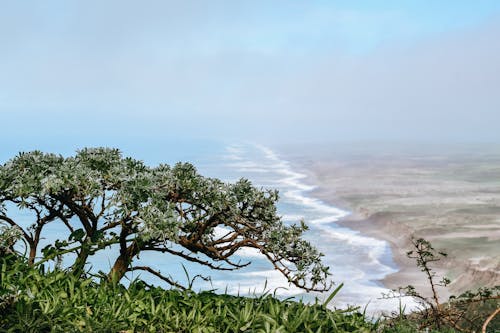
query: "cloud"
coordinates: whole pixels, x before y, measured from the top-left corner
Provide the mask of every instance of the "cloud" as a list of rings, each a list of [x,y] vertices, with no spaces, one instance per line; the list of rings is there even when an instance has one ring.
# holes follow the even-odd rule
[[[177,3],[154,1],[139,5],[135,2],[64,2],[50,1],[31,6],[17,5],[0,15],[0,39],[6,50],[0,54],[0,114],[11,124],[2,135],[10,135],[21,127],[39,135],[48,129],[55,136],[107,133],[114,137],[147,136],[156,137],[194,135],[217,138],[249,138],[261,140],[453,140],[500,140],[495,125],[500,121],[500,101],[495,89],[499,86],[499,47],[500,25],[493,19],[485,23],[459,26],[456,22],[448,22],[454,29],[439,26],[439,20],[428,22],[408,18],[411,11],[394,8],[371,10],[341,6],[335,8],[325,2],[314,6],[302,1],[286,6],[282,3],[188,2]]]
[[[305,79],[292,80],[296,83],[290,87],[290,96],[297,96],[296,92],[303,92],[291,103],[297,107],[302,104],[302,109],[315,116],[319,124],[330,123],[344,135],[353,139],[365,136],[369,138],[419,140],[500,140],[495,124],[500,120],[500,98],[496,92],[500,82],[500,45],[497,41],[500,34],[500,24],[491,23],[476,30],[452,34],[404,48],[382,48],[374,54],[345,61],[337,58],[325,60],[316,64]],[[310,107],[311,101],[315,101],[314,107]],[[345,133],[346,129],[355,133]]]

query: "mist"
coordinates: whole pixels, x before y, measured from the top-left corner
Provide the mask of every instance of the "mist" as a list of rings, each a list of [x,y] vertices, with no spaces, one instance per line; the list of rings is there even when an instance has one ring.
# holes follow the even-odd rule
[[[262,142],[405,141],[418,142],[500,142],[500,93],[500,22],[498,14],[454,13],[456,21],[445,22],[446,7],[439,9],[433,22],[423,22],[408,17],[412,9],[402,13],[386,8],[382,10],[334,8],[324,3],[313,6],[302,3],[280,7],[258,2],[255,6],[217,2],[211,6],[190,2],[181,4],[152,2],[140,7],[128,2],[108,4],[67,2],[63,7],[56,1],[32,6],[12,5],[0,15],[0,40],[3,46],[0,55],[0,112],[4,129],[0,135],[3,142],[57,141],[64,137],[66,141],[84,144],[95,142],[118,143],[129,140],[161,140],[198,138],[208,140],[250,140]]]

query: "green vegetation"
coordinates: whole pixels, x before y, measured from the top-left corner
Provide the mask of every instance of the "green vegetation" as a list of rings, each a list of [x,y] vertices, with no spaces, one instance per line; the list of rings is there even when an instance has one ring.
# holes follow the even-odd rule
[[[114,284],[104,280],[100,284],[90,279],[79,278],[60,270],[48,272],[30,267],[23,262],[7,263],[5,259],[1,267],[0,294],[0,331],[17,332],[211,332],[368,332],[376,326],[365,320],[363,315],[354,311],[330,311],[322,304],[308,305],[290,300],[280,301],[268,295],[253,298],[219,295],[209,292],[195,293],[190,291],[166,290],[159,288],[151,288],[141,281],[133,281],[128,288],[120,284]]]
[[[150,286],[139,280],[132,281],[128,287],[111,282],[104,278],[99,282],[94,279],[79,277],[59,269],[44,271],[43,266],[37,267],[29,266],[25,259],[4,253],[0,261],[0,332],[389,332],[479,332],[486,316],[494,310],[495,303],[493,299],[479,301],[478,295],[465,295],[461,301],[441,304],[442,312],[438,317],[433,317],[428,307],[409,315],[402,313],[390,318],[374,321],[355,309],[331,310],[326,307],[338,290],[334,291],[325,303],[305,304],[299,301],[277,299],[268,294],[252,298],[227,295],[218,295],[212,292],[195,293],[189,290],[167,290]],[[459,314],[464,318],[474,318],[474,322],[467,323],[476,325],[458,328],[446,324],[452,313]],[[487,332],[496,332],[500,326],[498,320],[490,322]],[[436,328],[434,320],[442,321],[440,328]]]
[[[151,267],[133,265],[139,254],[145,251],[158,251],[217,269],[228,270],[238,269],[249,263],[234,262],[232,257],[243,247],[256,248],[293,284],[309,291],[324,291],[330,289],[328,268],[322,265],[319,252],[301,237],[306,224],[288,226],[283,224],[276,211],[277,192],[257,190],[246,180],[231,184],[200,176],[191,164],[163,165],[151,168],[136,160],[122,157],[119,151],[111,149],[83,149],[70,158],[36,152],[21,154],[0,167],[0,332],[7,332],[422,332],[464,332],[477,331],[485,324],[494,333],[500,326],[494,317],[498,310],[499,288],[484,289],[442,302],[439,298],[438,287],[445,287],[450,281],[446,279],[437,280],[431,264],[445,254],[434,249],[429,242],[422,239],[413,240],[414,249],[407,253],[428,277],[432,297],[425,297],[411,286],[399,289],[393,297],[412,297],[420,301],[422,307],[419,311],[406,315],[403,310],[393,317],[375,320],[353,308],[343,310],[326,308],[341,286],[332,292],[325,303],[306,304],[291,299],[279,300],[267,294],[250,298],[204,292],[196,293]],[[119,249],[111,270],[97,275],[85,267],[93,255],[115,243]],[[127,287],[120,283],[127,271],[144,270],[170,283],[173,289],[167,290],[149,285],[141,280],[133,280]],[[59,223],[67,229],[66,235],[40,250],[39,244],[48,223]],[[15,220],[17,211],[31,212],[32,224],[26,228]],[[60,267],[61,258],[75,258],[69,266]]]
[[[85,274],[86,265],[91,257],[100,251],[115,244],[119,246],[113,265],[107,275],[110,281],[119,282],[128,271],[140,270],[148,272],[179,288],[183,287],[153,267],[134,265],[135,259],[144,251],[154,251],[176,256],[214,269],[231,270],[247,266],[249,262],[234,261],[233,256],[242,248],[255,248],[293,284],[308,291],[324,291],[330,288],[327,278],[330,272],[321,262],[322,254],[300,237],[307,228],[303,222],[297,225],[285,225],[277,213],[275,203],[278,199],[277,191],[256,189],[248,180],[242,179],[234,184],[227,184],[217,179],[202,177],[190,163],[178,163],[173,167],[163,164],[156,167],[146,166],[143,162],[129,157],[124,158],[118,149],[101,148],[89,149],[85,148],[70,157],[38,152],[21,153],[0,167],[0,226],[9,239],[5,239],[4,248],[13,249],[16,233],[25,245],[29,265],[37,265],[50,260],[59,261],[63,255],[75,258],[70,270],[75,276]],[[66,228],[66,234],[45,248],[38,249],[47,225],[56,223]],[[19,210],[25,215],[31,214],[32,222],[27,228],[16,220]]]

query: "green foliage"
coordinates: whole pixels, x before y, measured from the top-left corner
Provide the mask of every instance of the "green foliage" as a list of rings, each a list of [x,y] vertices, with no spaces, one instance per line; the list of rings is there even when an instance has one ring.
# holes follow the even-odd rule
[[[254,298],[244,298],[207,292],[196,294],[188,290],[167,290],[151,287],[140,281],[133,281],[128,288],[118,283],[127,271],[144,270],[178,287],[182,287],[150,267],[133,265],[137,257],[142,251],[158,251],[217,269],[237,269],[249,263],[233,262],[233,256],[243,247],[255,248],[292,283],[306,290],[324,291],[330,287],[328,280],[329,270],[321,262],[322,254],[300,237],[308,227],[302,222],[296,225],[284,225],[276,211],[277,191],[257,189],[245,178],[233,184],[201,176],[191,164],[179,163],[172,167],[165,165],[150,168],[140,161],[124,157],[114,148],[81,149],[75,156],[66,157],[38,152],[22,153],[0,167],[0,331],[15,332],[357,332],[381,331],[392,332],[417,332],[422,328],[446,332],[478,329],[478,324],[498,306],[498,288],[482,289],[475,293],[467,293],[442,304],[436,288],[448,285],[451,280],[438,278],[430,265],[446,254],[436,251],[427,240],[413,239],[414,250],[408,252],[428,278],[432,293],[428,299],[411,286],[400,289],[400,296],[411,296],[421,301],[422,310],[407,316],[403,314],[384,325],[373,324],[355,310],[331,311],[325,307],[340,289],[335,290],[324,304],[307,305],[289,300],[279,301],[267,295]],[[113,244],[120,246],[115,262],[107,277],[98,282],[87,278],[83,269],[92,255]],[[44,227],[51,222],[66,226],[67,235],[39,250],[39,242],[44,236]],[[51,260],[58,262],[67,253],[77,258],[71,267],[44,272],[44,263]],[[32,224],[24,229],[9,211],[15,206],[24,212],[32,212]],[[25,244],[25,254],[16,253],[14,245],[19,240]],[[492,322],[493,330],[499,324]]]
[[[92,255],[113,244],[120,245],[114,264],[108,275],[110,280],[119,281],[127,271],[141,269],[161,277],[161,273],[150,267],[134,266],[135,259],[142,251],[158,251],[217,269],[238,269],[249,263],[234,261],[233,257],[242,247],[250,247],[258,250],[292,283],[304,289],[321,291],[329,289],[328,268],[321,263],[322,254],[300,237],[307,228],[305,224],[285,225],[277,213],[275,204],[278,199],[277,191],[256,189],[248,180],[243,179],[233,184],[199,175],[194,166],[188,163],[178,163],[172,167],[164,164],[154,167],[147,166],[141,161],[122,156],[119,150],[106,148],[86,148],[77,152],[75,156],[67,157],[39,152],[21,153],[0,167],[0,225],[20,235],[26,246],[29,265],[40,264],[49,260],[60,260],[63,255],[71,253],[76,259],[71,268],[75,275],[84,274],[84,267]],[[67,235],[43,249],[39,249],[39,242],[44,236],[45,225],[58,222],[66,227]],[[9,210],[14,206],[25,212],[32,212],[32,225],[23,229]],[[16,238],[11,237],[7,240],[0,239],[0,244],[10,242]],[[179,286],[176,282],[162,277],[167,282]],[[36,257],[41,250],[42,258]]]
[[[210,292],[195,293],[190,291],[166,290],[159,288],[150,288],[140,281],[133,281],[128,288],[118,284],[110,284],[105,281],[98,283],[89,279],[82,279],[58,270],[47,272],[30,267],[22,262],[18,262],[15,267],[2,264],[1,271],[0,290],[15,295],[0,310],[0,331],[13,332],[212,332],[369,332],[375,329],[375,325],[366,320],[362,314],[352,311],[333,311],[320,304],[308,305],[290,300],[280,301],[268,295],[254,298],[248,298],[214,294]]]
[[[13,246],[17,241],[21,239],[22,235],[21,230],[20,232],[19,228],[3,225],[0,224],[0,254],[7,253],[13,253],[14,251]]]

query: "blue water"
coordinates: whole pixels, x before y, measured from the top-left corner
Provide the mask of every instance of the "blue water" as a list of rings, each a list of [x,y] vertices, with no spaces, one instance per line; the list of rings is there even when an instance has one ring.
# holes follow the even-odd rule
[[[278,189],[280,193],[279,212],[286,223],[294,223],[303,218],[311,229],[304,236],[325,254],[324,261],[329,267],[332,274],[331,279],[338,284],[343,282],[344,286],[333,302],[334,306],[359,305],[363,306],[370,303],[368,308],[394,310],[397,304],[386,300],[380,300],[381,294],[389,291],[377,281],[397,270],[391,258],[390,247],[386,242],[365,236],[355,231],[339,226],[335,222],[349,213],[327,204],[308,195],[314,187],[307,183],[307,177],[294,169],[284,156],[264,146],[247,143],[227,145],[208,143],[204,145],[197,145],[197,150],[193,151],[186,147],[165,146],[165,152],[160,145],[153,150],[140,150],[140,147],[129,147],[124,154],[143,159],[151,165],[163,162],[173,163],[178,160],[187,160],[195,164],[200,173],[206,176],[219,178],[231,183],[242,177],[247,178],[257,187]],[[300,289],[290,285],[280,273],[272,269],[271,264],[259,254],[252,250],[245,250],[238,253],[242,260],[251,260],[252,264],[240,270],[231,272],[217,271],[164,254],[142,252],[135,265],[150,265],[178,282],[185,284],[197,274],[211,277],[210,281],[196,279],[193,286],[195,290],[213,290],[241,295],[258,294],[267,291],[275,292],[277,296],[302,298],[307,301],[316,298],[325,298],[329,293],[305,293]],[[115,258],[116,249],[110,249],[93,258],[91,264],[93,271],[108,271]],[[45,243],[49,243],[66,232],[55,224],[48,224]],[[151,283],[166,286],[164,282],[144,272],[128,274],[127,278],[132,279],[138,276]],[[27,216],[19,216],[27,225],[29,221]],[[186,266],[189,276],[185,274],[182,265]]]

